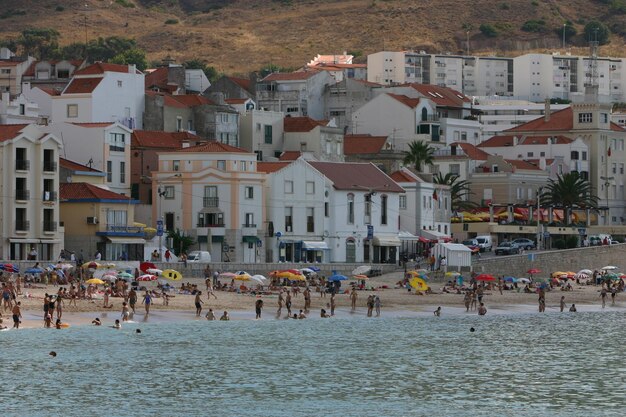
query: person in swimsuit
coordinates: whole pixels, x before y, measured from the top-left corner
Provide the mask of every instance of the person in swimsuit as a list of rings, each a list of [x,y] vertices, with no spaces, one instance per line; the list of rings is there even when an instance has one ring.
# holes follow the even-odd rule
[[[123,302],[122,305],[122,313],[121,313],[123,322],[124,321],[128,321],[130,316],[129,309],[126,302]]]
[[[216,318],[212,309],[209,309],[209,310],[205,316],[207,320],[216,320]]]
[[[286,292],[285,304],[289,316],[291,316],[291,307],[292,303],[291,299],[291,295],[289,291]]]
[[[565,307],[565,296],[562,296],[560,300],[560,312],[563,312]]]
[[[19,326],[21,322],[21,316],[22,318],[21,311],[21,302],[17,302],[17,304],[13,307],[12,312],[13,319],[14,323],[13,328],[19,329]]]
[[[220,318],[221,321],[229,321],[230,319],[230,318],[227,311],[224,311],[223,315]]]
[[[304,298],[305,302],[304,308],[305,312],[308,312],[310,308],[311,302],[311,293],[309,287],[306,287],[306,288],[303,293]]]
[[[201,297],[202,292],[200,291],[199,290],[196,294],[195,298],[196,316],[199,317],[201,313],[202,309],[202,306],[203,302],[200,297]]]
[[[358,296],[356,289],[357,288],[353,288],[350,295],[351,303],[351,309],[353,312],[356,308],[356,304]]]
[[[571,312],[576,312],[577,310],[575,306],[575,304],[572,304],[569,310]]]
[[[434,312],[434,316],[439,317],[440,317],[441,313],[441,307],[438,307]]]
[[[485,315],[486,315],[487,311],[486,306],[485,308],[484,303],[480,303],[480,307],[478,309],[478,314],[482,316]]]
[[[257,300],[255,304],[256,319],[261,319],[261,315],[263,306],[263,300]]]
[[[143,298],[142,302],[145,306],[146,315],[147,314],[149,314],[150,306],[152,298],[152,297],[149,292],[147,290]]]
[[[277,316],[281,316],[280,315],[282,311],[283,301],[283,294],[282,290],[281,290],[278,297],[278,303]]]
[[[135,312],[135,307],[137,300],[137,294],[135,290],[133,289],[132,288],[128,294],[129,300],[129,304],[131,311],[132,309],[133,315]]]

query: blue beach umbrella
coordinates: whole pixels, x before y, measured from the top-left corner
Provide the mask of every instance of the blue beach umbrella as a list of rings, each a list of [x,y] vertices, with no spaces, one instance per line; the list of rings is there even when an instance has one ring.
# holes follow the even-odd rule
[[[338,274],[337,274],[330,276],[327,280],[333,282],[337,281],[341,281],[349,279],[346,276]]]
[[[319,272],[322,270],[319,267],[315,266],[308,266],[307,268],[315,272]]]
[[[30,274],[39,274],[43,272],[43,269],[39,268],[32,267],[27,269],[23,272]]]
[[[518,281],[517,278],[510,276],[506,276],[508,277],[504,277],[504,281],[506,282],[515,283]]]

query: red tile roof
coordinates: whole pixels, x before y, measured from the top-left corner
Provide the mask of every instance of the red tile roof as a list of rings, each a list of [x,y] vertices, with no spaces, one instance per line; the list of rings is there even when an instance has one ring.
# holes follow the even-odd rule
[[[88,172],[97,172],[99,173],[103,171],[101,171],[79,163],[63,158],[59,158],[59,166],[73,171]]]
[[[127,196],[110,191],[88,183],[62,183],[60,186],[60,200],[91,200],[95,199],[100,200],[120,200],[126,202],[131,199]]]
[[[399,183],[404,182],[415,182],[418,180],[415,178],[406,171],[400,170],[402,171],[397,171],[393,172],[390,176],[393,180]]]
[[[16,124],[12,125],[0,125],[0,142],[13,139],[28,125],[26,124]]]
[[[282,152],[279,158],[280,161],[294,161],[298,159],[302,154],[300,151],[286,151]]]
[[[195,146],[180,149],[175,152],[184,152],[191,153],[189,152],[210,153],[251,153],[244,149],[236,147],[230,145],[215,141],[208,141],[208,142]]]
[[[568,144],[574,141],[566,136],[558,135],[551,136],[547,135],[545,136],[521,136],[518,140],[518,145],[548,145],[548,139],[552,138],[554,144]],[[478,145],[479,148],[490,147],[499,147],[514,146],[514,135],[497,135],[499,136],[494,136]]]
[[[451,107],[463,107],[463,103],[471,103],[470,99],[462,93],[447,87],[441,87],[436,85],[412,83],[410,86],[419,92],[422,96],[431,100],[438,106]]]
[[[479,160],[486,161],[490,155],[490,154],[482,150],[471,144],[462,142],[456,142],[451,145],[456,145],[460,147],[469,158],[473,160]]]
[[[114,122],[87,122],[81,123],[76,122],[70,124],[86,128],[96,128],[107,127],[112,125],[116,123]]]
[[[170,91],[174,91],[179,87],[174,84],[168,83],[169,69],[168,67],[160,67],[145,74],[145,88],[148,89],[154,87],[156,87],[162,90]]]
[[[382,150],[387,140],[387,136],[372,136],[368,134],[363,134],[359,135],[344,135],[344,155],[369,154],[377,154]]]
[[[612,122],[611,121],[610,126],[611,130],[614,131],[622,132],[626,131],[626,128],[623,127],[616,123]]]
[[[262,82],[273,81],[292,81],[305,80],[318,73],[318,71],[314,71],[308,70],[310,71],[304,71],[288,73],[274,73],[270,74],[263,79]]]
[[[370,163],[323,162],[309,161],[308,163],[332,181],[335,189],[344,190],[366,191],[370,190],[381,192],[404,192],[404,190],[394,181],[377,167]]]
[[[537,166],[539,166],[540,160],[541,159],[525,159],[525,161]],[[552,158],[547,158],[549,159],[545,159],[546,166],[550,166],[556,159]]]
[[[98,62],[76,71],[75,70],[74,75],[92,75],[103,74],[106,72],[129,73],[129,66],[127,65],[114,64],[108,63]],[[140,75],[140,71],[136,70],[136,73]]]
[[[23,76],[29,77],[28,76],[34,77],[35,75],[35,69],[37,64],[41,62],[46,62],[52,65],[56,65],[64,60],[48,60],[44,61],[36,61],[32,62],[28,69],[24,72]],[[68,62],[76,68],[78,68],[82,65],[84,61],[82,60],[68,60]]]
[[[250,87],[251,89],[251,82],[249,79],[234,77],[227,77],[228,79],[239,86],[245,90],[246,90],[251,93]]]
[[[22,63],[23,62],[8,60],[0,60],[0,67],[11,67],[16,66]]]
[[[63,94],[74,94],[89,93],[93,92],[103,79],[101,78],[73,78],[72,80],[62,93]]]
[[[522,160],[505,159],[506,162],[512,165],[515,169],[532,170],[539,170],[541,169],[537,166],[529,162]]]
[[[158,148],[177,149],[181,148],[184,141],[195,142],[193,143],[203,142],[204,140],[198,136],[192,134],[188,132],[168,132],[158,131],[134,130],[131,136],[131,147],[154,148]]]
[[[569,131],[573,129],[573,111],[571,107],[566,108],[558,111],[552,112],[548,121],[546,122],[544,116],[506,130],[503,132],[544,131]]]
[[[251,99],[243,98],[228,98],[224,100],[227,104],[242,104],[246,103],[246,102]]]
[[[390,93],[386,94],[393,98],[410,108],[414,108],[419,104],[420,100],[419,98],[410,98],[405,95],[401,95]]]
[[[154,90],[146,90],[145,94],[151,97],[160,96],[164,97],[164,105],[168,107],[185,108],[190,107],[186,105],[181,102],[176,100],[170,95],[166,93],[153,91]]]
[[[305,116],[306,117],[284,117],[284,133],[295,132],[308,132],[312,130],[318,126],[326,126],[328,121],[321,121],[315,120]]]
[[[36,86],[32,88],[38,88],[49,95],[53,96],[57,96],[61,95],[61,91],[53,88],[48,87],[44,87]]]
[[[291,164],[293,162],[291,161],[282,161],[280,162],[257,162],[257,171],[259,172],[272,173],[277,171]]]

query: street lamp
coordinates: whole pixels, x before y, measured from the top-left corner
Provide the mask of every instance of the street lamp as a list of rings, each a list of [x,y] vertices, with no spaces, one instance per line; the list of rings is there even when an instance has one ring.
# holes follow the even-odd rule
[[[157,209],[158,213],[157,220],[157,226],[159,221],[160,221],[163,226],[162,206],[162,202],[161,200],[167,193],[164,187],[162,190],[161,186],[163,181],[173,178],[180,178],[182,174],[178,173],[164,178],[155,178],[148,176],[144,175],[140,178],[145,179],[152,181],[156,181],[157,185],[158,205]],[[159,232],[157,231],[159,239],[158,246],[159,244],[159,261],[163,261],[162,241],[163,231]]]
[[[541,211],[540,213],[541,203],[541,194],[543,191],[543,187],[539,187],[537,191],[537,250],[541,250],[542,248],[541,241],[542,243],[541,237],[542,239],[542,232],[540,223],[540,219]]]
[[[606,199],[607,207],[605,223],[607,226],[609,223],[609,217],[610,213],[609,206],[609,187],[611,183],[610,182],[615,179],[612,175],[611,177],[606,176],[608,177],[601,176],[600,179],[606,182],[604,182],[604,183],[606,194]],[[608,165],[608,160],[607,162],[607,167]]]

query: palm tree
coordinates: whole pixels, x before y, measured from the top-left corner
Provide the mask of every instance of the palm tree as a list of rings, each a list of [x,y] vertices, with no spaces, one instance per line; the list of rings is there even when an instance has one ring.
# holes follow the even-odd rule
[[[451,201],[451,207],[452,211],[469,209],[477,206],[477,204],[468,200],[468,197],[473,194],[470,189],[470,183],[465,180],[459,180],[459,175],[450,173],[447,173],[444,177],[440,172],[432,178],[435,184],[446,185],[450,187]]]
[[[597,209],[599,198],[593,194],[593,190],[589,181],[582,178],[578,172],[574,171],[566,174],[558,175],[557,180],[551,179],[548,180],[548,184],[541,195],[541,203],[558,207],[563,207],[565,210],[565,222],[569,225],[570,219],[569,214],[572,208],[591,209]]]
[[[435,149],[431,147],[423,141],[414,141],[409,144],[409,151],[404,152],[405,156],[403,162],[406,165],[412,165],[417,172],[422,172],[422,165],[433,165]]]

